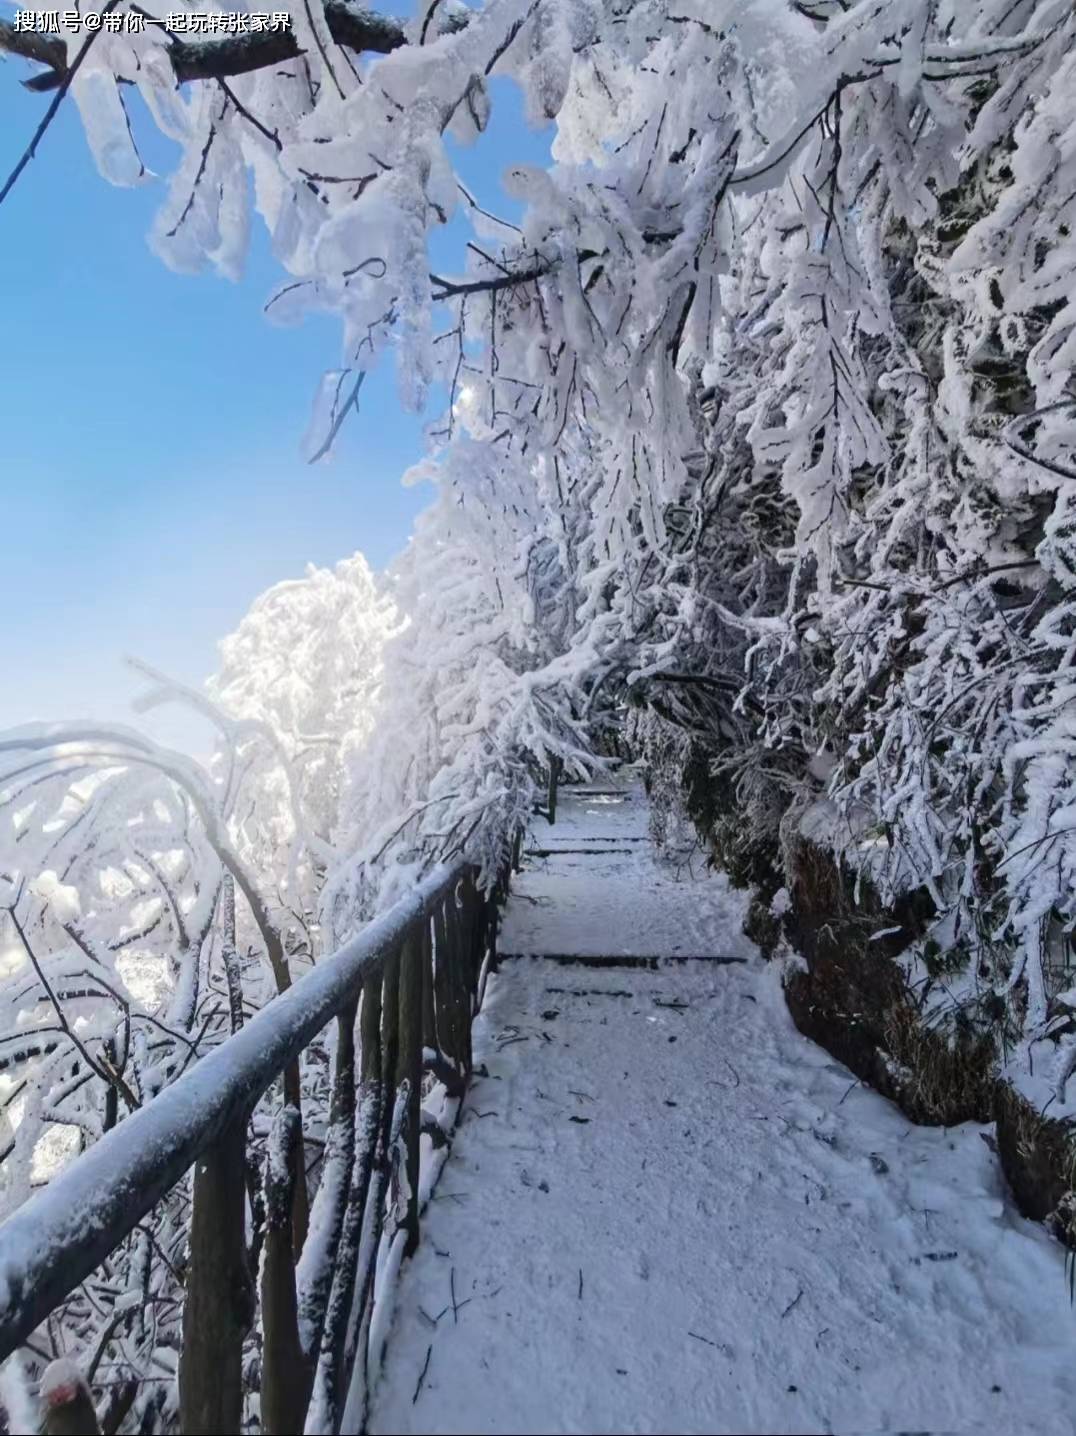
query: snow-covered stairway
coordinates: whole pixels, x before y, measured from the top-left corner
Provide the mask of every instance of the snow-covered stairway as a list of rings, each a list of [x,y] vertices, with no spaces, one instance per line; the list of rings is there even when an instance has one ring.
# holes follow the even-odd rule
[[[567,792],[555,828],[538,821],[504,921],[502,951],[515,954],[492,980],[474,1033],[476,1077],[415,1258],[401,1275],[398,1312],[368,1425],[373,1433],[598,1431],[1071,1433],[1076,1402],[1076,1316],[1069,1304],[1062,1251],[1012,1209],[982,1128],[917,1129],[794,1030],[780,995],[778,971],[760,960],[740,931],[743,900],[717,875],[666,870],[650,848],[641,792]],[[564,963],[564,957],[621,960],[617,967]],[[659,957],[747,959],[644,964]]]

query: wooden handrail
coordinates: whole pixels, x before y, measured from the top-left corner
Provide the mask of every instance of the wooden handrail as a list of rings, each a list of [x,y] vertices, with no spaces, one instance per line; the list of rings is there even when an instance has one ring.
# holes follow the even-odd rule
[[[395,1215],[388,1235],[403,1234],[409,1252],[418,1237],[417,1193],[421,1070],[452,1069],[461,1091],[470,1069],[470,1022],[477,1005],[478,972],[495,957],[496,903],[505,896],[507,870],[489,896],[479,893],[473,868],[460,864],[435,870],[401,901],[306,975],[149,1103],[126,1118],[0,1225],[0,1360],[5,1359],[118,1248],[156,1204],[196,1165],[180,1383],[183,1430],[238,1429],[242,1393],[239,1360],[250,1316],[236,1296],[245,1269],[243,1164],[249,1115],[270,1086],[334,1017],[346,1028],[341,1070],[352,1085],[348,1111],[375,1093],[381,1116],[370,1132],[370,1151],[352,1150],[342,1212],[350,1191],[379,1204],[378,1231],[383,1217],[390,1171],[405,1177],[403,1206]],[[330,1371],[331,1421],[338,1426],[351,1368]],[[363,993],[363,1077],[359,1084],[350,1050],[360,997]],[[367,1302],[372,1272],[355,1272],[344,1294]],[[342,1329],[338,1312],[325,1337],[329,1347],[340,1348]],[[311,1385],[320,1355],[316,1350],[304,1354]],[[340,1220],[340,1232],[356,1230],[355,1213]]]

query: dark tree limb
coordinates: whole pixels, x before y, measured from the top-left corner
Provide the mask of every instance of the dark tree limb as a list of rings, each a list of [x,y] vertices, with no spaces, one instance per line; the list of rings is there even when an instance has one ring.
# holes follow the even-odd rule
[[[245,1115],[227,1128],[215,1146],[195,1162],[190,1247],[179,1374],[180,1430],[193,1436],[240,1430],[243,1400],[242,1357],[244,1339],[254,1316],[253,1284],[247,1261],[245,1234],[245,1156],[247,1119]]]
[[[267,1163],[265,1186],[266,1233],[262,1280],[263,1344],[261,1398],[261,1429],[269,1436],[301,1430],[307,1411],[310,1371],[299,1336],[292,1228],[292,1216],[296,1178],[302,1157],[302,1125],[298,1111],[288,1105],[277,1115],[271,1140],[281,1161]]]
[[[64,41],[59,38],[30,31],[16,31],[11,22],[0,18],[0,48],[6,51],[48,67],[50,73],[34,77],[25,82],[27,88],[38,90],[50,90],[58,86],[67,69],[67,50]]]
[[[170,57],[178,84],[204,80],[219,80],[268,68],[293,60],[302,53],[294,33],[289,29],[190,40],[170,37]],[[359,53],[387,54],[409,42],[403,22],[342,0],[325,0],[324,9],[329,30],[336,44]],[[68,73],[67,45],[60,38],[15,30],[12,24],[0,19],[0,48],[48,67],[45,71],[25,82],[27,88],[40,92],[52,91],[62,85]],[[466,16],[440,15],[438,25],[440,35],[457,31],[466,24]]]
[[[431,282],[435,287],[431,296],[436,303],[450,298],[479,293],[492,293],[526,284],[549,273],[552,267],[551,263],[541,262],[525,270],[472,281],[453,281],[434,274],[429,275]]]
[[[0,204],[6,198],[26,167],[35,156],[38,145],[51,124],[79,68],[100,32],[95,30],[85,40],[68,67],[66,56],[66,46],[64,46],[64,69],[54,85],[56,92],[25,151],[0,189]],[[4,46],[6,33],[9,29],[12,37],[21,39],[23,32],[16,32],[4,22],[4,27],[0,31],[0,47]],[[99,13],[106,15],[115,9],[120,0],[109,0]],[[30,35],[33,40],[44,40],[47,38]]]

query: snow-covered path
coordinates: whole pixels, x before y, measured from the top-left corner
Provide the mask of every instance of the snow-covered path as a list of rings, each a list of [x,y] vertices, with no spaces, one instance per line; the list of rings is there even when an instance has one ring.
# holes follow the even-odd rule
[[[1070,1307],[1061,1250],[1011,1206],[983,1128],[918,1129],[794,1030],[781,998],[778,972],[760,960],[740,932],[743,900],[718,875],[677,876],[659,865],[646,841],[646,803],[637,794],[564,797],[556,827],[538,826],[528,867],[515,884],[501,949],[520,954],[493,978],[475,1032],[476,1077],[451,1154],[425,1220],[422,1247],[401,1276],[398,1310],[370,1420],[371,1432],[939,1432],[1072,1433],[1076,1406],[1076,1312]],[[528,955],[738,956],[749,961],[593,968]]]

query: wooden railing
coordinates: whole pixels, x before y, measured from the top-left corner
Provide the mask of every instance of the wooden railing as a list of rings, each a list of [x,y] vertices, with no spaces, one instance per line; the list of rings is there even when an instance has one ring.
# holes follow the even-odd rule
[[[439,869],[344,947],[315,967],[161,1094],[110,1131],[0,1226],[0,1360],[14,1352],[128,1240],[147,1216],[194,1169],[186,1257],[173,1274],[183,1317],[178,1369],[180,1430],[185,1433],[239,1433],[251,1392],[257,1393],[260,1428],[265,1433],[362,1429],[377,1253],[390,1267],[418,1244],[420,1209],[420,1137],[428,1135],[427,1153],[446,1145],[450,1122],[423,1118],[422,1093],[436,1086],[449,1113],[457,1109],[471,1072],[471,1026],[496,949],[497,910],[507,888],[508,868],[491,894],[480,892],[473,868]],[[330,1105],[319,1186],[307,1235],[303,1117],[287,1097],[295,1088],[283,1080],[308,1045],[333,1021],[337,1025]],[[84,1414],[102,1351],[70,1353],[78,1382],[58,1381],[45,1419],[50,1430],[87,1430]],[[263,1178],[251,1185],[251,1118],[256,1109],[271,1116]],[[120,1343],[140,1314],[130,1301],[117,1305],[100,1341]],[[117,1402],[114,1395],[107,1425],[117,1426]],[[139,1380],[132,1374],[127,1410]]]

